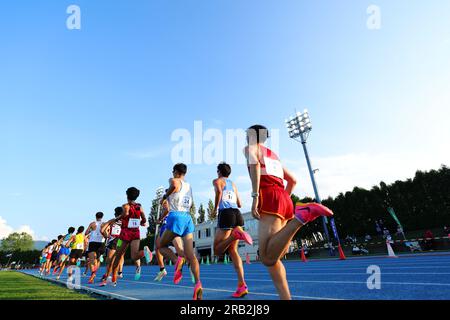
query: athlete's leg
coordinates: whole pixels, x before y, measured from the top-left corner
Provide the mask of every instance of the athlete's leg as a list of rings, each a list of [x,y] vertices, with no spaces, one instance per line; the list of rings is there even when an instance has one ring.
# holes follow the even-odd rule
[[[176,234],[169,230],[165,230],[161,237],[158,245],[158,249],[161,250],[167,247],[177,236]],[[169,250],[171,249],[166,248]]]
[[[157,249],[155,251],[156,259],[158,263],[158,265],[161,269],[164,268],[165,268],[164,259],[162,258],[164,258],[159,249]],[[158,248],[158,246],[160,241],[160,237],[158,234],[158,237],[156,239],[156,248]]]
[[[140,267],[141,265],[141,258],[145,257],[144,256],[144,252],[143,250],[139,250],[140,244],[140,240],[133,240],[130,245],[131,247],[131,257],[132,259],[135,263],[136,267]]]
[[[119,274],[123,273],[124,260],[124,256],[122,256],[121,260],[120,258],[119,270]]]
[[[297,219],[293,219],[287,223],[282,221],[280,218],[274,215],[262,214],[259,223],[259,247],[261,259],[264,265],[269,267],[275,265],[279,260],[285,251],[292,239],[299,229],[303,226]]]
[[[234,241],[229,247],[229,253],[233,263],[236,272],[238,277],[238,287],[243,285],[245,284],[244,275],[243,263],[241,258],[238,252],[238,246],[239,242],[238,241]]]
[[[267,266],[272,279],[281,299],[284,300],[290,300],[291,296],[286,276],[286,271],[282,263],[279,259],[289,245],[292,238],[301,226],[297,220],[287,223],[275,216],[262,214],[259,223],[259,247],[262,263]],[[297,222],[300,226],[296,226]]]
[[[113,267],[113,281],[115,276],[116,278],[118,271],[120,262],[123,257],[124,259],[124,256],[129,245],[129,242],[119,240],[118,246],[117,249],[114,260]],[[119,245],[120,242],[120,247]]]
[[[178,255],[184,257],[185,255],[184,250],[183,239],[182,241],[181,237],[177,237],[171,241],[174,246]],[[170,250],[174,256],[173,252],[174,251]]]
[[[200,269],[198,261],[195,255],[193,244],[193,234],[189,234],[184,237],[183,236],[184,252],[186,259],[189,261],[191,270],[195,279],[196,283],[200,282]]]
[[[232,230],[228,230],[218,229],[217,230],[214,242],[214,252],[216,256],[221,256],[225,253],[232,243],[236,241],[231,235],[232,234]]]
[[[113,266],[115,258],[116,250],[110,249],[109,251],[108,249],[107,264],[107,268],[105,276],[106,278],[111,275],[113,268]]]
[[[68,263],[69,257],[65,257],[67,258],[62,262],[57,278],[58,276],[58,280],[59,279],[65,268],[67,263]]]
[[[89,262],[89,268],[92,274],[96,272],[97,264],[97,256],[96,252],[90,252],[89,254],[88,252]]]

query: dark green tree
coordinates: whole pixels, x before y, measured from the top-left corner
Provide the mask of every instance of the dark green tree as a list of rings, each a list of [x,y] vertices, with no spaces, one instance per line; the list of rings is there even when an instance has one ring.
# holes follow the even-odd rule
[[[1,251],[9,252],[24,251],[30,251],[32,250],[34,246],[34,242],[32,236],[24,232],[20,233],[12,233],[8,236],[2,240],[0,248]]]
[[[198,211],[199,217],[198,215],[197,223],[200,224],[204,222],[205,222],[205,218],[206,212],[204,208],[203,204],[201,204]]]

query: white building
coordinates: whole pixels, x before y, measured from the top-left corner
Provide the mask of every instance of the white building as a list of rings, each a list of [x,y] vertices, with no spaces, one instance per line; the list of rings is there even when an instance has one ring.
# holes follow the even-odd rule
[[[195,246],[198,256],[203,257],[210,256],[210,257],[214,256],[214,239],[217,227],[217,221],[208,221],[201,224],[196,225],[196,230],[194,236]],[[250,234],[253,240],[253,245],[251,246],[241,241],[239,244],[239,252],[242,258],[245,260],[247,253],[249,254],[251,260],[254,261],[256,260],[257,253],[259,245],[258,240],[258,224],[257,220],[253,218],[250,212],[243,214],[244,222],[244,230]]]

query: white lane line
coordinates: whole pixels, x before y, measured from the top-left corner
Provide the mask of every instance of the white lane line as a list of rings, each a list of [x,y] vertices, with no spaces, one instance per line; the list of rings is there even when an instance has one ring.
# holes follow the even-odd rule
[[[288,277],[293,276],[310,276],[321,275],[319,276],[328,275],[349,276],[358,275],[362,275],[367,276],[367,272],[359,273],[344,273],[340,272],[336,273],[310,273],[306,272],[298,273],[287,272]],[[412,276],[417,275],[450,275],[450,273],[446,272],[440,273],[435,273],[425,272],[421,273],[399,272],[400,273],[392,272],[383,272],[382,275],[408,275]],[[205,278],[202,275],[208,275],[206,276],[215,275],[236,275],[236,272],[213,272],[209,273],[201,271],[201,277],[201,278]],[[250,272],[246,271],[246,276],[252,275],[256,276],[265,275],[269,276],[269,272],[261,273]],[[128,275],[133,276],[135,273],[124,273],[124,275]],[[151,275],[144,275],[144,274],[140,277],[154,277]],[[233,278],[229,280],[235,280]]]
[[[333,284],[367,284],[367,282],[355,281],[324,281],[302,280],[288,280],[289,283],[310,283]],[[432,286],[450,286],[450,283],[423,283],[417,282],[419,283],[403,282],[389,282],[383,281],[382,283],[383,285],[387,284],[396,285],[409,285]],[[245,280],[249,282],[251,281],[254,282],[272,282],[272,280],[256,279],[252,279],[246,278]],[[228,278],[214,278],[202,277],[202,279],[217,280],[231,280]]]
[[[350,276],[357,275],[362,275],[367,276],[367,272],[359,273],[342,273],[344,272],[336,273],[326,273],[322,272],[318,273],[307,272],[301,273],[297,273],[287,272],[288,277],[291,276],[310,276],[321,275],[319,276],[328,275]],[[432,273],[426,272],[420,273],[398,272],[400,273],[392,272],[384,272],[381,274],[386,275],[411,275],[409,276],[418,275],[450,275],[450,273]],[[201,275],[236,275],[236,273],[234,272],[215,272],[211,273],[201,272]],[[248,272],[244,273],[248,276],[249,275],[265,275],[263,274],[257,274],[253,272]],[[265,274],[269,275],[268,271]],[[383,268],[380,269],[383,270]]]
[[[115,297],[119,298],[123,300],[138,300],[138,299],[131,297],[119,294],[109,292],[98,289],[82,286],[80,284],[79,288],[88,291],[95,293],[97,293],[111,297]],[[67,282],[59,280],[49,278],[41,277],[33,274],[25,273],[39,279],[44,280],[51,282],[54,282],[59,283],[65,285],[67,284]]]
[[[194,288],[187,286],[166,284],[149,282],[139,281],[139,282],[128,280],[122,280],[119,282],[126,282],[134,284],[146,284],[156,286],[168,287],[183,288],[192,290]],[[304,299],[319,300],[342,300],[344,299],[339,299],[323,297],[318,297],[302,296],[292,295],[292,298]],[[279,294],[263,293],[250,291],[249,295],[257,295],[264,296],[279,297]],[[233,293],[234,293],[234,291],[222,289],[204,288],[202,289],[205,291]],[[230,279],[225,279],[228,280]]]

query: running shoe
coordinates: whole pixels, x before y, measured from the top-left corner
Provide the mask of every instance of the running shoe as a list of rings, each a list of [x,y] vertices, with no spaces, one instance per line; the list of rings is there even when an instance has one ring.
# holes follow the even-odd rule
[[[253,241],[251,236],[247,233],[240,227],[239,226],[235,228],[234,228],[232,232],[232,235],[235,239],[244,241],[245,242],[250,245],[253,245]]]
[[[140,280],[141,276],[141,267],[137,267],[136,270],[135,277],[135,281],[136,281]]]
[[[166,274],[168,274],[166,270],[165,269],[161,271],[160,271],[156,277],[155,277],[154,281],[161,282],[164,277],[168,275]]]
[[[146,261],[147,264],[150,264],[153,258],[153,254],[152,253],[148,247],[149,246],[145,246],[143,252],[144,250],[144,254]]]
[[[295,218],[304,225],[315,220],[316,219],[321,216],[325,216],[329,217],[333,216],[333,212],[328,208],[321,204],[315,203],[309,203],[307,204],[297,204],[295,208]]]
[[[199,281],[196,285],[194,289],[194,293],[193,300],[202,300],[203,289],[202,286],[201,282]]]
[[[248,288],[246,284],[241,285],[243,286],[238,287],[236,292],[231,296],[234,298],[241,298],[245,296],[249,293]]]
[[[58,275],[56,278],[57,282],[58,281],[60,280],[60,276]]]
[[[185,262],[185,259],[182,257],[178,257],[178,259],[176,263],[175,268],[174,280],[173,280],[175,284],[179,284],[183,276],[182,274],[182,270]]]
[[[123,272],[119,272],[118,275],[118,277],[122,279],[123,277]]]
[[[99,286],[102,287],[106,286],[107,284],[107,280],[105,279],[103,280],[102,280]]]

